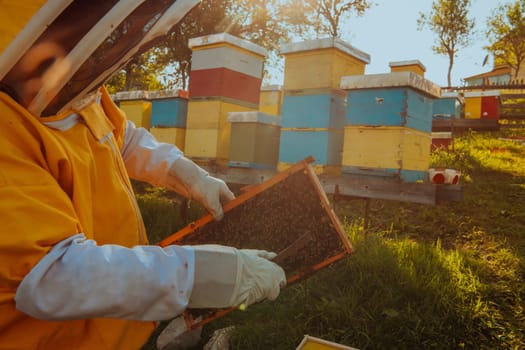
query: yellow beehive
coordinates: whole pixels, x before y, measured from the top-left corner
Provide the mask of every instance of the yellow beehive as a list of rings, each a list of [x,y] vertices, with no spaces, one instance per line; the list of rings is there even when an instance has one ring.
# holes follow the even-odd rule
[[[391,69],[391,72],[408,71],[409,71],[413,72],[422,76],[424,76],[426,69],[426,67],[418,60],[410,60],[406,61],[402,61],[390,62],[389,65]]]
[[[273,115],[277,115],[277,116],[281,114],[281,109],[283,94],[281,87],[276,85],[262,87],[260,94],[259,105],[259,111],[265,113]]]
[[[480,119],[482,114],[482,94],[478,92],[464,92],[465,108],[465,119]]]
[[[132,121],[137,127],[142,127],[149,130],[151,125],[151,119],[152,105],[148,98],[147,92],[141,91],[131,91],[127,92],[118,92],[115,96],[115,100],[119,103],[120,109],[124,111],[128,120]]]
[[[370,63],[370,56],[338,38],[326,38],[282,45],[281,52],[285,58],[284,89],[289,90],[315,88],[339,88],[341,78],[344,76],[364,74],[366,64]]]
[[[305,335],[302,341],[296,349],[297,350],[358,350],[351,347],[328,341],[316,337]]]
[[[239,112],[256,111],[256,108],[249,106],[236,104],[224,99],[190,99],[188,106],[188,111],[186,128],[185,147],[185,153],[189,158],[213,159],[221,163],[227,162],[229,155],[229,148],[231,136],[231,123],[228,122],[228,112]]]
[[[158,127],[152,127],[150,130],[151,134],[160,142],[172,144],[177,146],[180,150],[184,152],[185,146],[185,139],[186,129],[182,128],[178,128],[168,127],[164,128]]]
[[[408,182],[414,182],[420,180],[429,167],[431,145],[432,141],[431,134],[411,128],[392,126],[346,126],[344,132],[343,158],[342,163],[344,172],[369,172],[380,174],[400,174],[402,179]]]

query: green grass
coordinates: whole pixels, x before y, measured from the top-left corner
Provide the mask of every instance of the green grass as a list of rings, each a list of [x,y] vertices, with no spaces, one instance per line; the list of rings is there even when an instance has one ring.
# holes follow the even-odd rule
[[[525,349],[525,146],[506,139],[511,136],[525,136],[525,130],[509,130],[499,133],[469,133],[455,140],[453,149],[432,154],[432,166],[454,167],[462,172],[461,182],[464,188],[464,199],[460,202],[450,202],[433,206],[377,200],[371,201],[369,226],[365,233],[362,217],[364,205],[361,201],[337,203],[336,209],[355,248],[352,255],[302,282],[285,288],[277,300],[251,306],[245,311],[235,311],[204,327],[202,346],[214,330],[231,325],[236,327],[230,343],[230,349],[295,349],[306,334],[362,349]]]

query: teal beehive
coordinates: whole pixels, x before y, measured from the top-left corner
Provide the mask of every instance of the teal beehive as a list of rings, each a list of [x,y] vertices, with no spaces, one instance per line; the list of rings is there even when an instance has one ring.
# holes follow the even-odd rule
[[[155,91],[149,92],[152,106],[151,107],[151,127],[161,127],[165,128],[169,127],[174,128],[185,128],[186,126],[188,102],[188,92],[183,90],[164,90],[160,91]]]
[[[461,117],[462,103],[459,94],[456,92],[444,92],[441,96],[433,101],[433,108],[432,115],[433,119],[440,119],[459,118]]]
[[[357,126],[395,126],[406,127],[431,133],[432,127],[432,112],[433,100],[440,96],[440,87],[413,72],[407,71],[401,71],[384,74],[380,74],[353,76],[349,76],[341,78],[341,88],[348,91],[348,108],[346,114],[346,125]]]

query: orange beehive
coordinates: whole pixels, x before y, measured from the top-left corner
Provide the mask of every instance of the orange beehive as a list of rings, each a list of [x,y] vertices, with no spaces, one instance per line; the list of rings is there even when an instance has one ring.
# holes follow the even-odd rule
[[[352,247],[339,220],[331,208],[327,197],[310,163],[313,159],[309,158],[274,176],[261,184],[249,186],[248,190],[224,206],[225,217],[220,221],[214,221],[211,215],[207,215],[164,240],[159,245],[164,246],[171,244],[189,245],[194,244],[219,244],[232,246],[243,249],[264,249],[278,254],[274,260],[285,270],[288,284],[302,280],[319,270],[352,253]],[[185,316],[188,328],[196,328],[232,310],[211,311],[207,310],[187,310]],[[199,322],[195,321],[198,317],[203,317]]]

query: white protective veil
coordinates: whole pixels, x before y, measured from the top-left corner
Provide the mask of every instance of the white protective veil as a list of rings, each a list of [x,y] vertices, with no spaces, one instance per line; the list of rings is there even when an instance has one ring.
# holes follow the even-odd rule
[[[43,85],[29,105],[28,109],[37,116],[53,115],[62,112],[100,86],[110,75],[123,67],[129,60],[151,48],[158,39],[166,35],[200,0],[51,0],[47,1],[35,0],[33,1],[9,1],[4,4],[0,16],[0,24],[2,35],[0,39],[0,81],[5,77],[27,51],[39,43],[48,42],[58,42],[65,53],[59,65],[59,81]]]

